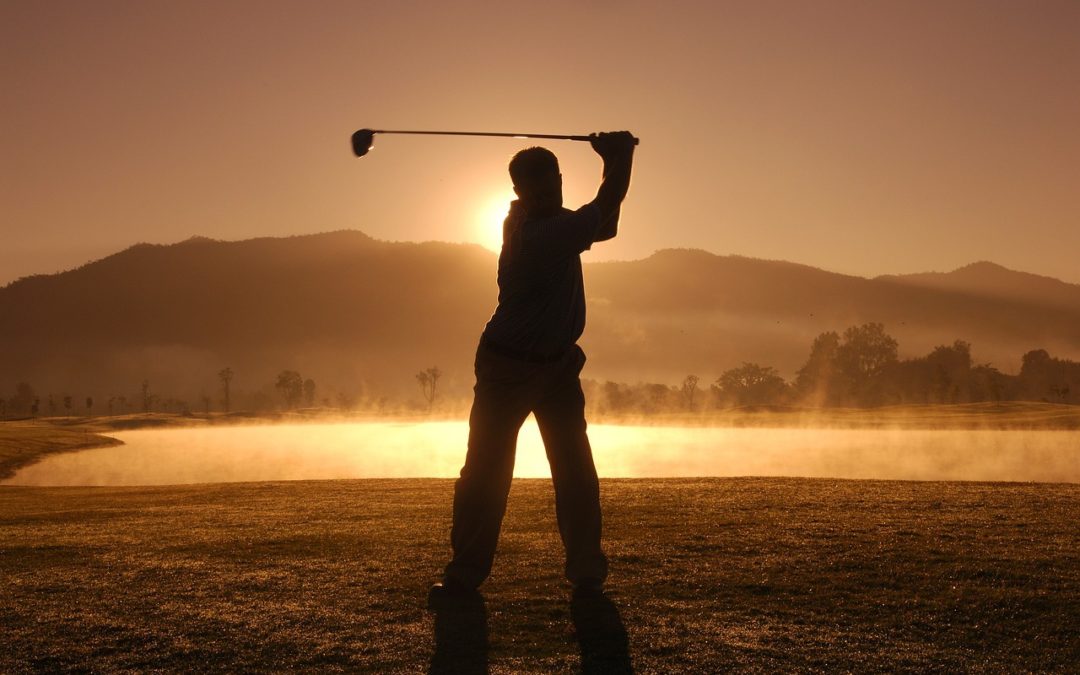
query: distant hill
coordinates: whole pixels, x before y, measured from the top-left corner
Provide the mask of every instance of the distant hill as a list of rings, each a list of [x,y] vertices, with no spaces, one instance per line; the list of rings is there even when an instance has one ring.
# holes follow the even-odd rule
[[[1010,299],[1049,309],[1076,310],[1080,305],[1080,285],[1067,283],[1054,278],[1010,270],[992,262],[982,261],[970,264],[948,273],[929,273],[880,276],[879,280],[895,282],[919,287],[964,293],[992,299]]]
[[[420,393],[412,376],[424,367],[439,365],[447,392],[466,393],[472,384],[471,363],[475,341],[496,300],[495,255],[476,245],[382,242],[354,230],[315,235],[227,242],[198,238],[167,246],[142,244],[68,272],[24,278],[0,289],[0,395],[9,396],[16,381],[29,381],[40,394],[65,392],[80,396],[132,395],[145,378],[159,394],[183,397],[193,405],[202,394],[218,398],[217,371],[228,365],[237,374],[233,387],[249,396],[273,396],[273,376],[286,367],[317,380],[320,398],[339,392],[376,396]],[[901,355],[918,355],[956,339],[971,341],[975,358],[1014,373],[1024,352],[1039,347],[1066,358],[1080,358],[1080,286],[979,262],[950,273],[860,278],[786,262],[717,255],[697,250],[662,250],[644,260],[585,264],[590,316],[583,344],[589,354],[588,378],[674,382],[693,372],[707,382],[744,360],[773,365],[789,378],[805,359],[811,342],[818,333],[876,320],[900,341]]]
[[[901,356],[923,355],[934,347],[960,338],[973,344],[974,358],[1013,373],[1019,368],[1021,354],[1033,348],[1045,348],[1054,354],[1075,358],[1080,352],[1080,286],[982,263],[949,273],[869,279],[829,272],[799,264],[711,254],[700,250],[663,250],[644,260],[587,265],[591,318],[587,339],[605,345],[594,360],[608,368],[635,359],[656,378],[664,370],[683,370],[715,378],[698,364],[716,363],[716,373],[743,360],[776,366],[788,377],[804,362],[812,339],[821,333],[871,321],[883,323],[887,331],[900,341]]]

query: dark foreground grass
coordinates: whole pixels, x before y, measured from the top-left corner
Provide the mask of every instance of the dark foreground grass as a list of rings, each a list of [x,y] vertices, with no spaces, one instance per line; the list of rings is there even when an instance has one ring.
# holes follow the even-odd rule
[[[602,485],[606,521],[606,547],[612,562],[609,601],[572,602],[561,580],[561,550],[555,531],[552,490],[546,481],[516,481],[493,578],[485,585],[486,610],[433,614],[424,609],[426,589],[446,561],[452,482],[443,480],[332,481],[141,488],[0,488],[0,672],[88,670],[479,672],[674,672],[842,670],[1077,671],[1080,654],[1080,486],[767,479],[607,480]]]

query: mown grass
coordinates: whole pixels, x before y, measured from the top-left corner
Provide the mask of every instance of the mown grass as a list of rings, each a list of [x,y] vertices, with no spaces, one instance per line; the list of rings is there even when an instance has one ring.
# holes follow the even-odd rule
[[[447,559],[451,480],[371,480],[209,485],[153,488],[0,488],[0,672],[92,670],[471,672],[644,672],[937,670],[942,671],[1076,671],[1080,648],[1080,485],[940,483],[746,478],[742,479],[602,481],[606,548],[612,564],[610,603],[572,603],[561,579],[562,556],[554,522],[552,489],[546,480],[515,481],[493,577],[485,586],[486,611],[432,614],[424,609],[425,592]]]

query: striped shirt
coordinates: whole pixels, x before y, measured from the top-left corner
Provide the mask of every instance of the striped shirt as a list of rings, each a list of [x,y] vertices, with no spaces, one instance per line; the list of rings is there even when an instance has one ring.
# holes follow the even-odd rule
[[[498,265],[498,306],[486,326],[483,338],[509,350],[537,356],[559,355],[577,342],[584,329],[586,311],[580,254],[592,246],[600,226],[600,209],[593,201],[574,211],[563,208],[559,214],[550,217],[529,219],[519,203],[515,200],[504,223],[503,242]]]

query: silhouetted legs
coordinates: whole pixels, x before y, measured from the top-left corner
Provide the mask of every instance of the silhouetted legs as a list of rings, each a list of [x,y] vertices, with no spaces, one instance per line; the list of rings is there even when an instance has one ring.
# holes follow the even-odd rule
[[[598,479],[587,434],[584,413],[584,397],[578,376],[578,369],[561,373],[535,408],[534,412],[544,443],[554,485],[558,526],[567,555],[565,574],[572,583],[586,578],[601,582],[607,577],[607,561],[600,548],[601,530],[601,516]]]
[[[600,548],[601,522],[598,481],[586,432],[583,396],[578,375],[584,363],[584,354],[576,347],[561,360],[550,364],[533,364],[493,354],[481,347],[476,357],[476,383],[470,421],[470,431],[466,461],[455,487],[452,535],[453,557],[444,574],[470,587],[477,587],[490,573],[512,478],[518,430],[531,411],[535,413],[546,447],[556,494],[557,519],[567,555],[566,576],[572,583],[586,578],[603,581],[607,573],[607,562]]]
[[[510,380],[502,383],[494,381],[484,355],[478,353],[476,364],[477,382],[474,388],[474,400],[470,415],[470,428],[466,460],[455,486],[451,540],[454,555],[444,574],[474,589],[490,574],[513,472],[518,431],[529,413],[526,381]]]

